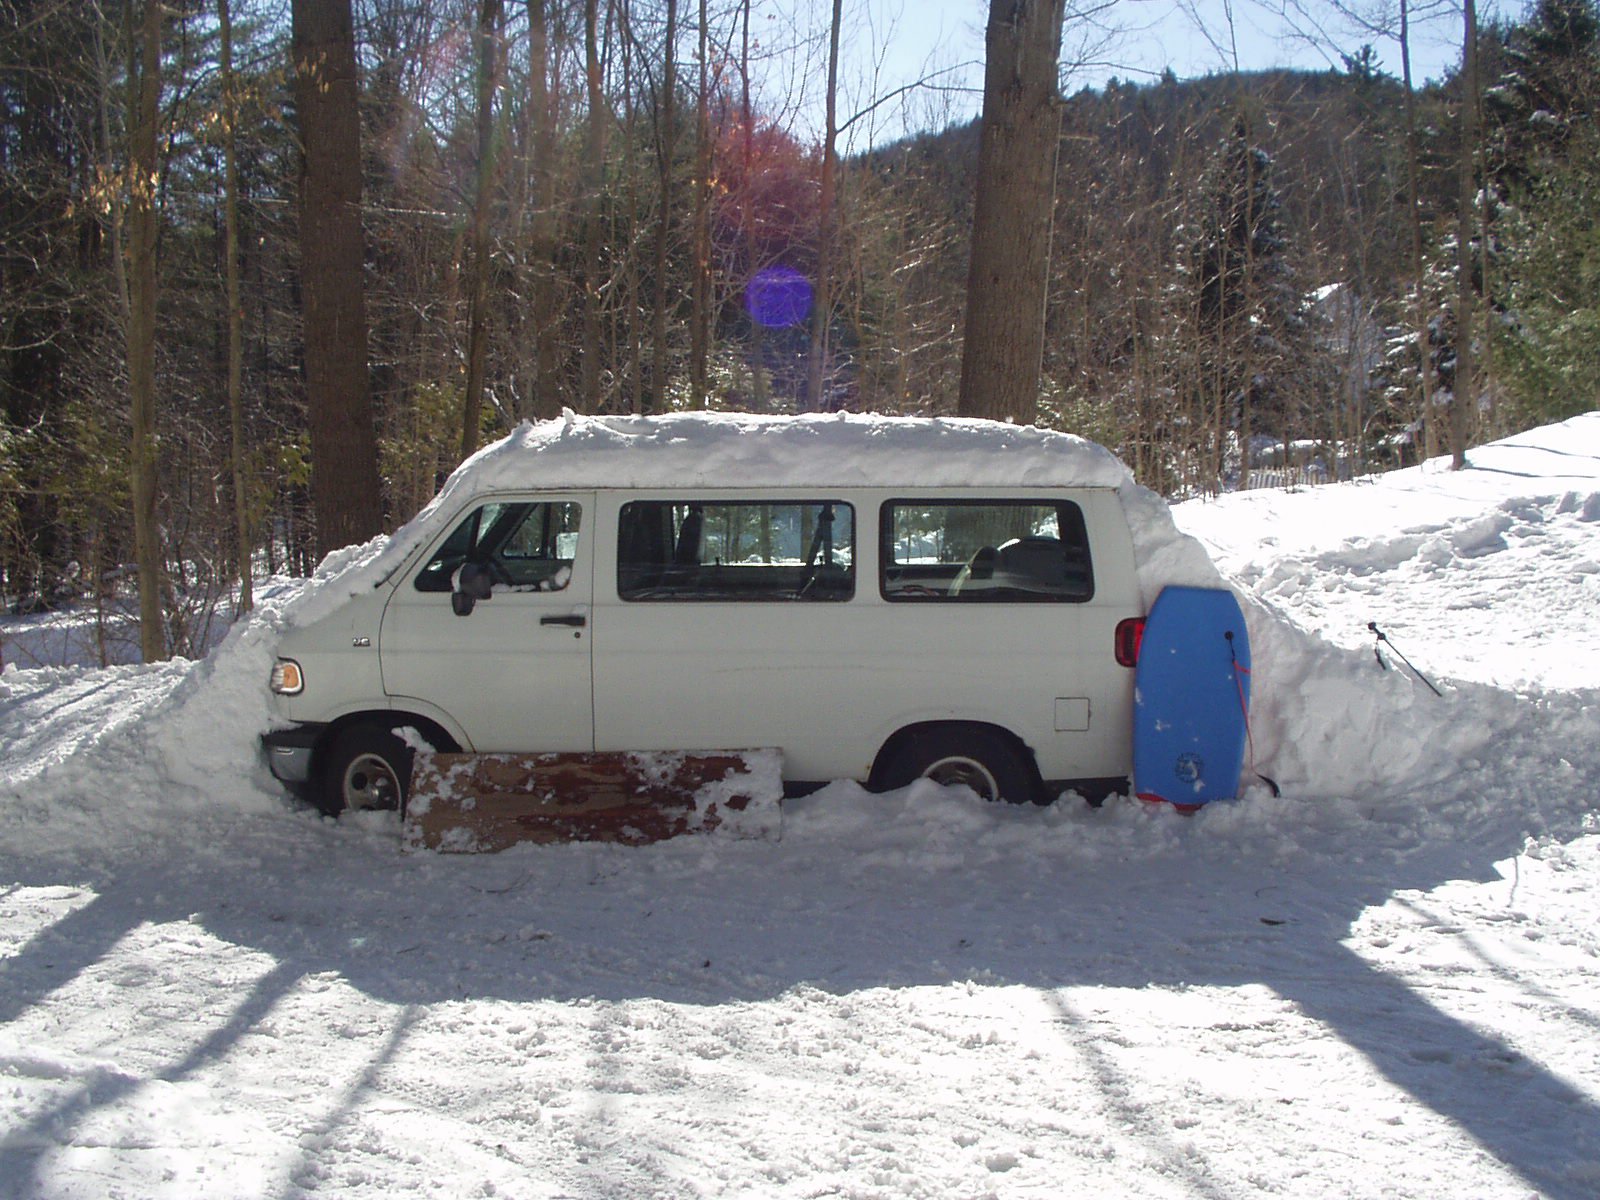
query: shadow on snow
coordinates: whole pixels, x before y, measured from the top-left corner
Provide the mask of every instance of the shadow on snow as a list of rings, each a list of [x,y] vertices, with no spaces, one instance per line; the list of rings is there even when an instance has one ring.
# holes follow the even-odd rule
[[[1451,879],[1498,880],[1491,864],[1523,850],[1515,817],[1409,848],[1387,845],[1380,821],[1357,827],[1349,863],[1269,861],[1247,847],[1203,841],[1178,824],[1175,844],[1130,864],[1117,855],[966,861],[958,846],[942,854],[843,854],[844,839],[801,837],[782,844],[685,841],[638,850],[593,846],[525,847],[491,858],[396,857],[391,837],[321,822],[302,812],[193,827],[186,847],[170,844],[136,862],[87,874],[95,898],[37,934],[0,965],[0,1022],[11,1022],[101,964],[135,928],[191,921],[224,942],[265,952],[275,963],[236,1004],[230,1018],[153,1078],[175,1081],[219,1060],[305,977],[333,972],[367,995],[415,1014],[420,1006],[467,999],[536,1002],[656,1000],[694,1006],[770,999],[802,985],[835,993],[977,980],[1044,990],[1073,1024],[1062,989],[1262,985],[1328,1028],[1398,1088],[1469,1133],[1488,1153],[1554,1200],[1588,1200],[1593,1184],[1574,1182],[1570,1166],[1600,1157],[1600,1106],[1497,1036],[1455,1018],[1345,945],[1352,924],[1367,906]],[[143,1078],[116,1073],[92,1079],[0,1140],[0,1175],[25,1195],[63,1131],[129,1094]],[[1102,822],[1138,820],[1110,808],[1052,826],[1051,835],[1094,840]],[[17,884],[59,885],[71,871],[21,863]]]

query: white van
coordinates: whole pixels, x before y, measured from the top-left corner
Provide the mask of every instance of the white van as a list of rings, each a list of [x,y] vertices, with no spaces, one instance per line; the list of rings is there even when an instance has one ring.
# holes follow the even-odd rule
[[[967,784],[986,798],[1044,802],[1069,786],[1094,799],[1124,785],[1130,766],[1133,664],[1143,611],[1128,520],[1118,491],[1130,478],[1110,452],[1071,436],[980,421],[844,416],[781,418],[702,413],[638,419],[568,417],[525,427],[464,463],[425,511],[339,581],[349,598],[282,637],[271,685],[282,726],[263,737],[272,772],[326,810],[403,804],[417,736],[436,749],[475,752],[684,751],[778,747],[790,790],[846,778],[883,790],[923,777]]]

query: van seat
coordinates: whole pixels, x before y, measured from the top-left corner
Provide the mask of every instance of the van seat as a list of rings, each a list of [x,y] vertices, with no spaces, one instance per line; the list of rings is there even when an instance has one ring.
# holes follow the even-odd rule
[[[1081,552],[1068,547],[1057,537],[1031,536],[1007,542],[999,548],[995,574],[998,582],[1013,588],[1056,595],[1087,596],[1092,590],[1087,564]]]
[[[950,584],[948,594],[953,597],[961,594],[964,589],[980,588],[994,578],[998,559],[998,552],[993,546],[983,546],[975,552]]]
[[[1051,589],[1064,586],[1066,582],[1066,563],[1062,544],[1059,539],[1051,537],[1027,537],[1007,542],[998,549],[996,568],[1001,573],[1042,584]]]

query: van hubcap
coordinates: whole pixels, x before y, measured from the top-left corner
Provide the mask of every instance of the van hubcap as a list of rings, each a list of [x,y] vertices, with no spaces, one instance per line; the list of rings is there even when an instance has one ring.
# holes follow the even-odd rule
[[[945,786],[965,785],[983,799],[992,801],[1000,799],[1000,789],[992,772],[980,762],[972,758],[958,755],[945,757],[929,765],[923,773],[924,777]]]
[[[398,780],[386,760],[376,754],[364,754],[354,759],[345,771],[343,785],[344,805],[349,809],[393,809],[397,807],[400,792]]]

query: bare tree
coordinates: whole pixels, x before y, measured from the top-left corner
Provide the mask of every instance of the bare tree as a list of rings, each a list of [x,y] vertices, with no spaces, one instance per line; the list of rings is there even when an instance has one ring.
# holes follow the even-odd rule
[[[1476,161],[1479,142],[1477,30],[1475,0],[1463,0],[1464,47],[1463,52],[1463,91],[1460,116],[1462,134],[1458,160],[1459,184],[1457,243],[1456,364],[1449,427],[1453,470],[1466,467],[1469,409],[1475,402],[1473,349],[1475,293],[1472,240],[1475,213]]]
[[[1424,290],[1423,222],[1421,208],[1419,158],[1419,136],[1411,61],[1410,0],[1399,0],[1399,43],[1401,51],[1405,108],[1407,184],[1414,298],[1413,321],[1416,331],[1421,393],[1424,454],[1431,458],[1436,450],[1436,432],[1430,360],[1431,340]]]
[[[488,330],[488,281],[490,273],[490,213],[495,160],[494,99],[498,84],[502,17],[502,0],[480,0],[476,37],[478,45],[478,72],[475,111],[477,160],[470,237],[470,277],[468,283],[468,342],[466,386],[463,407],[461,454],[462,460],[474,453],[478,447],[487,360]]]
[[[529,31],[529,76],[527,152],[530,159],[532,215],[530,245],[532,264],[531,313],[534,347],[532,379],[522,417],[553,418],[560,410],[562,390],[559,368],[556,256],[557,250],[556,175],[555,164],[556,130],[550,21],[551,0],[527,0]]]
[[[662,52],[664,67],[655,118],[659,197],[654,254],[655,297],[652,314],[650,407],[658,411],[666,407],[669,372],[667,341],[668,312],[671,302],[668,261],[673,211],[676,138],[676,113],[678,0],[666,0],[665,25]]]
[[[959,408],[962,415],[1031,421],[1036,414],[1043,349],[1051,231],[1060,122],[1057,76],[1065,0],[991,0],[986,36],[985,88],[967,301]]]
[[[823,408],[829,340],[828,336],[833,306],[832,272],[835,247],[834,212],[838,128],[837,99],[839,48],[842,14],[842,0],[833,0],[829,36],[829,47],[825,104],[825,132],[818,207],[817,260],[805,405],[814,412]]]
[[[128,40],[129,181],[126,223],[126,334],[131,414],[130,476],[140,608],[140,645],[146,662],[168,658],[162,615],[161,548],[156,513],[158,480],[155,428],[155,380],[157,280],[157,128],[163,13],[161,0],[146,0],[138,10],[132,0],[127,4]]]
[[[598,412],[601,404],[602,312],[602,210],[608,115],[601,51],[600,0],[584,0],[584,70],[588,105],[583,190],[584,213],[582,234],[584,287],[580,355],[580,399],[584,412]],[[610,0],[605,7],[609,23]]]
[[[293,0],[292,21],[295,94],[303,154],[300,200],[300,236],[304,347],[312,463],[311,488],[319,555],[371,537],[382,531],[382,511],[367,361],[367,326],[364,297],[359,92],[350,0]]]
[[[244,421],[242,387],[243,363],[243,316],[239,259],[238,177],[236,143],[238,105],[233,64],[232,24],[229,0],[217,0],[221,40],[220,51],[224,169],[225,268],[228,336],[227,396],[230,419],[230,459],[240,582],[237,610],[246,612],[253,607],[253,583],[252,544],[244,455]]]
[[[617,80],[622,110],[615,186],[621,209],[607,220],[608,233],[620,228],[628,234],[607,244],[608,273],[606,311],[609,318],[609,344],[604,357],[613,380],[612,390],[635,414],[645,412],[647,403],[642,391],[646,323],[641,320],[643,283],[636,243],[642,241],[637,232],[642,228],[641,194],[645,182],[643,170],[637,166],[642,157],[640,153],[638,95],[634,85],[635,52],[638,46],[634,21],[634,0],[618,0],[615,15],[620,35],[618,39],[619,76]],[[668,215],[660,213],[655,227],[658,235],[664,230]],[[666,328],[664,320],[661,327],[662,343],[665,347]],[[665,301],[666,290],[657,288],[657,296]]]
[[[1405,115],[1406,200],[1409,217],[1413,310],[1420,383],[1423,454],[1431,459],[1437,452],[1438,431],[1433,393],[1432,340],[1425,286],[1424,225],[1419,166],[1421,136],[1417,116],[1416,90],[1412,68],[1413,32],[1418,21],[1436,20],[1453,12],[1456,0],[1394,0],[1394,7],[1384,0],[1269,0],[1300,37],[1330,55],[1336,39],[1328,24],[1329,17],[1360,34],[1394,39],[1400,52]]]
[[[707,0],[699,0],[697,45],[699,74],[696,109],[696,165],[693,180],[691,316],[690,321],[690,389],[692,405],[699,407],[706,404],[710,322],[710,300],[711,286],[710,207],[713,148],[710,114],[710,88],[708,6]],[[745,36],[748,40],[748,0],[744,0]]]

